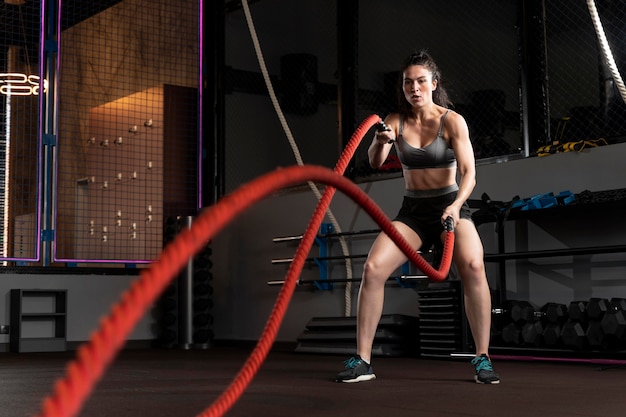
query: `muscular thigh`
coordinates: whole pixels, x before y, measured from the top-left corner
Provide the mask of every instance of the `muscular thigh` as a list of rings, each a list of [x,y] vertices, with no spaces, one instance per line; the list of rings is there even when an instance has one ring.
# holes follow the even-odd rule
[[[381,233],[376,239],[370,250],[368,257],[368,262],[373,262],[378,266],[390,271],[390,273],[407,261],[408,258],[388,235]],[[422,243],[420,237],[408,226],[400,222],[394,221],[392,223],[407,242],[414,248],[419,248]]]
[[[470,219],[461,219],[458,225],[455,226],[455,241],[453,257],[457,263],[460,262],[465,263],[473,261],[478,261],[482,262],[484,254],[482,242],[474,224]]]

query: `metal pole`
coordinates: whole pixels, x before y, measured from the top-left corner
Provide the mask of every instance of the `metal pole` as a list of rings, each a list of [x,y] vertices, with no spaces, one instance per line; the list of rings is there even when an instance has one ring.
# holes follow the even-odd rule
[[[178,279],[179,283],[179,347],[186,349],[190,349],[193,342],[193,257],[188,260],[186,268]],[[185,228],[189,229],[193,221],[193,216],[187,216],[183,219]]]

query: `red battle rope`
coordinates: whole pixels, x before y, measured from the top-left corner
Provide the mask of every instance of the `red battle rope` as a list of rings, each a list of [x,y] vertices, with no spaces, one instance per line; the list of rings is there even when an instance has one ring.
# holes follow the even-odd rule
[[[233,381],[222,395],[199,416],[223,416],[233,405],[247,387],[265,359],[274,341],[317,231],[336,188],[344,193],[361,206],[417,267],[434,280],[443,280],[448,275],[454,243],[454,234],[448,230],[444,244],[444,252],[440,270],[435,270],[405,241],[378,206],[356,185],[341,175],[352,155],[346,156],[347,151],[352,153],[368,129],[381,119],[372,115],[359,128],[338,163],[335,171],[317,166],[297,166],[280,169],[251,181],[223,198],[215,205],[200,213],[189,229],[185,229],[164,250],[150,268],[143,271],[139,277],[112,308],[90,340],[79,348],[76,359],[68,365],[65,377],[57,382],[51,395],[44,399],[39,417],[73,417],[78,414],[83,404],[137,323],[171,281],[184,267],[189,259],[230,222],[248,208],[264,198],[284,188],[310,181],[323,183],[328,185],[309,224],[288,271],[286,278],[259,342]]]

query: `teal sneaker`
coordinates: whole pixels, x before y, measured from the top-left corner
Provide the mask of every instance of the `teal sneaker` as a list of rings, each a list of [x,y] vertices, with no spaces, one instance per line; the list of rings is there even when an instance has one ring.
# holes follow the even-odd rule
[[[363,360],[358,354],[344,361],[345,368],[343,372],[338,373],[335,379],[336,382],[352,383],[372,380],[376,378],[371,365]]]
[[[473,358],[470,363],[475,366],[475,382],[481,384],[500,384],[500,379],[497,373],[493,369],[492,364],[489,358],[486,354],[482,354],[481,356]]]

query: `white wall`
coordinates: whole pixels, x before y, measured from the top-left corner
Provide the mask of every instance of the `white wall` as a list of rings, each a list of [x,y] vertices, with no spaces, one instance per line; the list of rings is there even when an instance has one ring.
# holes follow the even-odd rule
[[[508,162],[503,164],[492,164],[479,167],[477,180],[478,184],[474,194],[478,199],[483,192],[487,192],[492,199],[507,201],[516,195],[527,197],[544,192],[568,190],[577,193],[586,190],[597,191],[624,188],[626,184],[626,165],[623,158],[626,153],[626,143],[585,149],[581,152],[558,153],[545,157],[530,158]]]
[[[10,289],[67,289],[67,342],[81,343],[88,340],[100,324],[101,319],[109,314],[110,309],[120,298],[123,293],[138,276],[58,274],[2,274],[0,281],[0,294],[3,294],[3,307],[0,311],[0,324],[10,324]],[[145,341],[154,339],[151,328],[153,321],[149,312],[143,317],[127,340],[132,341]],[[9,335],[0,335],[0,344],[9,344]]]

